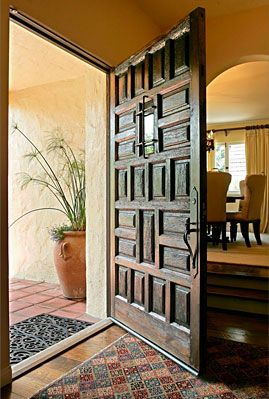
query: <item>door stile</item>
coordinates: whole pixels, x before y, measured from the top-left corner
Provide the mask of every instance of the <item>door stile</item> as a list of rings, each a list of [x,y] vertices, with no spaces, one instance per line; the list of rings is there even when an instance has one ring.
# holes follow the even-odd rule
[[[196,187],[199,192],[198,207],[196,203],[195,192],[190,192],[191,196],[190,207],[190,219],[194,224],[199,219],[199,225],[195,226],[194,230],[198,229],[198,241],[196,244],[197,236],[196,230],[190,234],[190,239],[193,249],[197,245],[199,254],[197,261],[196,268],[191,272],[193,291],[192,295],[191,308],[191,318],[190,322],[192,331],[191,350],[192,363],[196,366],[197,370],[203,370],[204,366],[206,346],[206,304],[206,271],[206,182],[206,150],[205,146],[206,138],[206,74],[205,63],[206,59],[205,50],[205,13],[202,8],[198,8],[191,13],[190,18],[190,52],[191,78],[191,100],[190,98],[192,118],[190,131],[191,141],[195,141],[195,145],[191,145],[191,157],[192,159],[190,177],[191,182],[190,189]],[[200,313],[197,315],[197,311],[196,303],[200,303]],[[193,302],[196,308],[192,308]]]
[[[160,213],[159,209],[155,209],[155,268],[158,269],[160,268],[160,255],[159,244],[160,226]]]
[[[111,313],[111,298],[112,300],[111,291],[111,266],[110,268],[111,260],[111,205],[111,182],[112,182],[110,174],[111,174],[111,160],[110,147],[111,143],[110,141],[111,131],[110,127],[111,127],[110,113],[111,109],[111,93],[110,82],[111,78],[110,73],[106,75],[106,85],[107,89],[106,96],[106,112],[107,116],[106,127],[106,161],[106,171],[107,181],[106,194],[107,198],[106,203],[106,213],[107,217],[106,232],[106,262],[107,266],[106,275],[106,311],[108,317]]]
[[[115,197],[116,187],[118,184],[116,180],[114,164],[115,160],[115,119],[114,106],[111,106],[110,109],[110,283],[110,291],[111,299],[110,297],[111,308],[108,316],[113,316],[115,311],[115,303],[113,299],[116,294],[116,285],[112,283],[116,281],[115,268],[115,262],[114,262],[116,251],[115,229],[116,223],[115,216],[116,218],[115,207]],[[114,72],[110,72],[110,104],[116,104],[116,100],[115,95],[116,93],[115,76]]]

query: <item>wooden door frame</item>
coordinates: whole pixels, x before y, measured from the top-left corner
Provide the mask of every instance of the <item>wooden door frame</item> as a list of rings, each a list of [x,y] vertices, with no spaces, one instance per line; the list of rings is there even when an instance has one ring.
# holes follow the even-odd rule
[[[10,13],[9,17],[11,21],[15,22],[21,26],[59,47],[68,52],[72,55],[82,60],[99,69],[107,74],[109,74],[111,70],[111,66],[105,62],[68,39],[60,35],[55,31],[34,19],[25,13],[13,7],[10,7]]]

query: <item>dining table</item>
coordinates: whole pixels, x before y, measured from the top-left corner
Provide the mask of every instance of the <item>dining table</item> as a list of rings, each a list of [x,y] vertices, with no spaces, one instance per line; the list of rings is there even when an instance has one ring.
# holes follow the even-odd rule
[[[239,193],[227,193],[226,199],[226,203],[234,203],[237,201],[235,200],[240,200],[244,199],[244,196]]]

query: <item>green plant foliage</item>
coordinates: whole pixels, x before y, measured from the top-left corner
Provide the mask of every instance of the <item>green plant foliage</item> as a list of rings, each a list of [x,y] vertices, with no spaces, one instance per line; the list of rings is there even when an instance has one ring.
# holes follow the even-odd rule
[[[30,185],[37,185],[48,191],[55,199],[59,207],[42,207],[31,210],[22,215],[13,222],[11,226],[26,215],[37,211],[52,210],[64,213],[70,224],[51,228],[51,238],[58,240],[63,238],[63,232],[68,228],[73,231],[85,231],[86,227],[86,217],[85,202],[86,198],[85,183],[85,164],[84,155],[78,157],[74,152],[65,139],[59,136],[53,136],[48,139],[46,148],[41,150],[29,138],[16,124],[13,132],[19,133],[32,147],[31,151],[24,156],[30,163],[34,162],[36,167],[31,169],[35,169],[38,174],[32,176],[28,173],[22,172],[20,176],[21,189],[25,189]],[[51,153],[55,159],[57,155],[57,159],[61,165],[61,171],[57,173],[50,163]]]
[[[52,227],[49,231],[50,236],[53,241],[60,241],[64,239],[64,232],[72,230],[72,228],[70,225],[62,224],[64,225],[56,226]]]

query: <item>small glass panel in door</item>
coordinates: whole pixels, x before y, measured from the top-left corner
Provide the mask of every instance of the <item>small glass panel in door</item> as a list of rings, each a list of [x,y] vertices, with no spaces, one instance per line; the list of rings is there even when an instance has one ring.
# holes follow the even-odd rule
[[[145,156],[147,156],[156,152],[155,149],[156,141],[157,141],[155,137],[154,114],[154,109],[156,108],[152,99],[145,104],[144,115],[144,121],[143,125],[144,131],[143,137],[144,135],[144,152]]]

